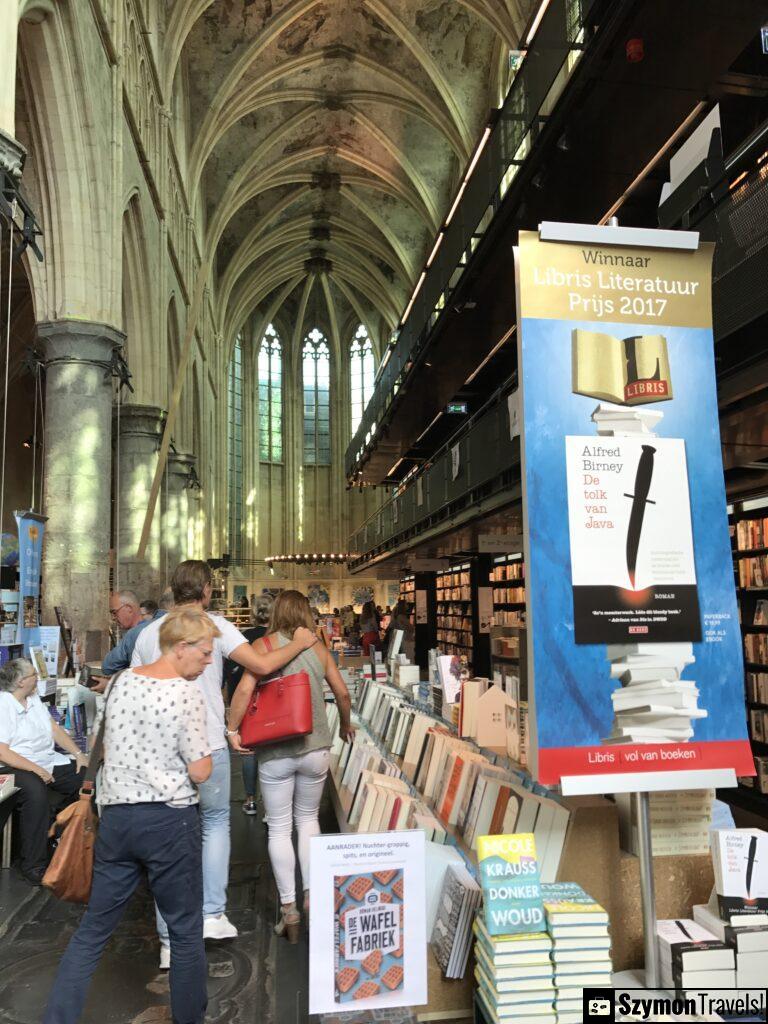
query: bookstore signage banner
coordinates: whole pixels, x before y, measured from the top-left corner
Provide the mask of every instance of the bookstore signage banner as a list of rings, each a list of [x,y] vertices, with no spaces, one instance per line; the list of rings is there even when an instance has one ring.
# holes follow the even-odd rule
[[[735,597],[718,422],[711,306],[711,244],[690,250],[655,247],[651,231],[637,245],[630,229],[601,228],[586,242],[541,241],[537,232],[521,232],[518,259],[518,350],[522,384],[523,472],[529,653],[533,682],[532,748],[537,779],[551,785],[563,776],[699,769],[734,769],[740,776],[754,773],[744,714],[741,635]]]
[[[423,831],[405,831],[376,834],[323,835],[310,839],[310,1014],[321,1014],[418,1006],[427,1003],[425,835]]]
[[[17,512],[15,514],[18,533],[20,605],[17,632],[17,642],[24,644],[25,654],[29,654],[29,645],[39,643],[39,617],[41,561],[46,518],[31,511]]]

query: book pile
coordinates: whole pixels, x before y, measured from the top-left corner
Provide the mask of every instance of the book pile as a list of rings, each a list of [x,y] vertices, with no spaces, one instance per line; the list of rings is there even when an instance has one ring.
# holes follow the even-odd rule
[[[693,906],[693,919],[702,928],[732,949],[735,957],[736,983],[737,989],[764,988],[768,972],[768,924],[733,926],[720,919],[719,915],[708,905]]]
[[[603,436],[626,435],[631,434],[652,435],[655,428],[663,417],[663,413],[647,410],[634,409],[603,402],[596,407],[590,419],[596,424],[598,435]]]
[[[455,979],[464,977],[471,947],[472,925],[481,900],[481,889],[464,866],[449,865],[446,870],[436,918],[431,938],[431,943],[436,959],[446,978]]]
[[[693,721],[707,717],[707,711],[697,707],[699,691],[694,682],[681,679],[683,671],[695,661],[692,643],[631,643],[607,646],[607,655],[611,665],[611,677],[620,681],[621,687],[611,694],[615,714],[612,732],[604,742],[608,744],[684,742],[693,738]]]
[[[478,915],[474,924],[477,992],[477,996],[488,1019],[494,1024],[553,1024],[557,1020],[553,1004],[554,996],[553,965],[550,955],[553,942],[546,932],[491,936],[483,920],[482,915]]]
[[[691,994],[701,991],[732,988],[736,985],[735,962],[734,950],[693,919],[659,920],[657,926],[662,986]]]
[[[709,851],[709,833],[712,814],[713,790],[657,792],[649,794],[651,828],[654,856],[689,855],[706,855]],[[635,808],[629,794],[617,794],[615,799],[619,810],[620,832],[622,848],[635,855],[639,855],[639,841]]]
[[[749,730],[751,738],[756,741],[763,743],[767,742],[768,732],[768,710],[758,709],[753,708],[749,710]]]
[[[358,830],[375,831],[384,828],[421,828],[434,842],[445,843],[448,833],[460,834],[468,846],[475,850],[478,836],[517,832],[534,832],[539,853],[543,881],[555,880],[570,817],[569,809],[553,799],[538,796],[524,787],[522,778],[502,765],[495,765],[472,741],[458,737],[454,730],[413,705],[400,691],[368,679],[361,687],[358,704],[360,723],[353,744],[343,743],[339,734],[339,717],[335,704],[326,706],[332,738],[331,771],[344,810]],[[385,785],[381,779],[362,778],[365,771],[402,779],[407,786],[398,799],[376,801],[372,790]],[[496,727],[496,723],[483,721],[493,716],[492,702],[478,702],[476,709],[480,736],[486,727]],[[506,699],[498,687],[491,686],[485,697]]]
[[[555,1005],[558,1024],[580,1024],[583,1016],[583,988],[612,988],[612,966],[608,915],[602,906],[595,901],[576,883],[542,884],[542,896],[548,932],[552,941],[551,957],[554,965]]]

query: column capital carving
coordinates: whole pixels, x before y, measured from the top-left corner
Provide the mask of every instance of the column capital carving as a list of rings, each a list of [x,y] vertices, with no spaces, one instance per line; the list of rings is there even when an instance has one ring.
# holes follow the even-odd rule
[[[17,182],[21,179],[23,168],[27,154],[26,149],[14,138],[0,128],[0,168],[8,172]]]
[[[109,325],[87,321],[64,319],[63,320],[43,322],[37,325],[37,333],[46,366],[54,362],[65,361],[89,362],[99,365],[110,364],[113,352],[122,348],[126,337],[124,333]]]
[[[125,404],[120,406],[120,433],[123,438],[130,436],[145,437],[160,440],[166,416],[166,412],[158,407],[135,404]],[[117,420],[117,406],[113,404],[113,419]]]

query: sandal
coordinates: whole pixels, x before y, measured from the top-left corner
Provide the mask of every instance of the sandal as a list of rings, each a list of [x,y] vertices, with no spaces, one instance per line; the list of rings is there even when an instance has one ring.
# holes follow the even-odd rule
[[[286,936],[290,944],[295,944],[299,941],[301,917],[295,903],[281,906],[281,919],[275,926],[274,931],[279,936]]]

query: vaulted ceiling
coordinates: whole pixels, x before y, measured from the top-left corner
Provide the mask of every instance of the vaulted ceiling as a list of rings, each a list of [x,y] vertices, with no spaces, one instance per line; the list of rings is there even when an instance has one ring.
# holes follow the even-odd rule
[[[350,319],[363,322],[379,338],[395,327],[491,108],[496,105],[507,54],[521,34],[532,0],[175,0],[166,37],[166,95],[180,66],[187,75],[192,129],[189,180],[192,201],[202,201],[206,216],[206,242],[215,274],[220,320],[228,341],[251,313],[280,321],[299,337],[306,319],[319,306],[333,335]]]

